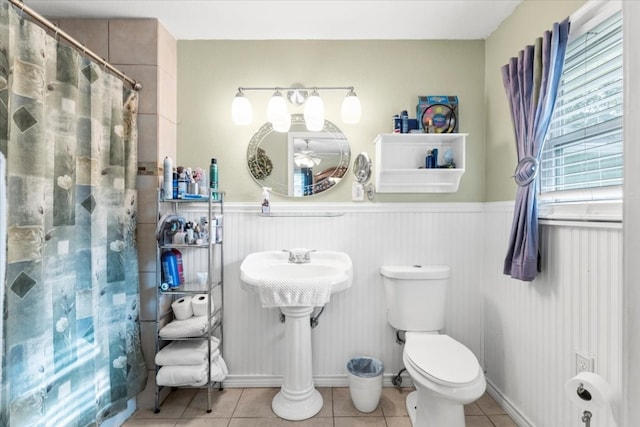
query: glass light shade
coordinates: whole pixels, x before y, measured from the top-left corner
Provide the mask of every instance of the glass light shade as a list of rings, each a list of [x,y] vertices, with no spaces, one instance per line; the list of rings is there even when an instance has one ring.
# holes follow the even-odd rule
[[[304,117],[307,129],[310,131],[321,131],[324,126],[324,103],[316,91],[313,91],[306,101],[304,111]]]
[[[248,99],[242,92],[238,92],[234,98],[232,102],[231,110],[232,114],[232,119],[235,124],[242,126],[251,124],[253,118],[251,105]]]
[[[290,117],[284,96],[277,90],[270,99],[267,106],[267,120],[271,123],[286,121],[287,116]]]
[[[274,121],[272,123],[273,130],[277,132],[285,133],[289,131],[291,124],[291,116],[287,111],[285,115],[282,115],[279,117]]]
[[[358,97],[352,89],[346,96],[343,101],[341,110],[342,122],[349,124],[356,124],[360,122],[361,116],[361,104]]]

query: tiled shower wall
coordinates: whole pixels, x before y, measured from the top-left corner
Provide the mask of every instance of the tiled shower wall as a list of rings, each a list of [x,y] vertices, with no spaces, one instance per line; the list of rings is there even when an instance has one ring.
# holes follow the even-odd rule
[[[144,307],[154,307],[156,262],[155,255],[155,229],[157,221],[156,194],[161,174],[160,167],[165,156],[176,158],[177,86],[177,41],[156,19],[58,19],[57,24],[65,31],[129,76],[141,82],[143,87],[138,108],[138,227],[137,231],[138,241],[141,300],[142,307],[141,316],[144,342],[153,341],[154,334],[153,323],[156,314]],[[154,365],[148,363],[150,380],[155,376]],[[147,360],[152,360],[153,354],[147,351]]]

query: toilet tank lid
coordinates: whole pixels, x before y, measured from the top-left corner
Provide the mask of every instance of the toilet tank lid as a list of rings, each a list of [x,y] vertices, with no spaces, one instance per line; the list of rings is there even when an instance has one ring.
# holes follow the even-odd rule
[[[382,266],[380,272],[383,276],[391,278],[400,279],[416,280],[423,279],[444,279],[449,277],[450,267],[446,265],[427,265],[423,266],[417,265],[411,266]]]

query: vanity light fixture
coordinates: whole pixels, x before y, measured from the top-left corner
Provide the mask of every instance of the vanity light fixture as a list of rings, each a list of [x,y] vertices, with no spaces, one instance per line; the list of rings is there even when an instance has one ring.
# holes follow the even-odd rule
[[[315,132],[321,131],[324,126],[325,117],[324,108],[324,104],[315,88],[306,101],[304,109],[304,117],[307,129],[310,131]]]
[[[233,100],[232,105],[232,116],[233,122],[239,125],[247,125],[251,123],[253,119],[253,116],[251,104],[248,99],[240,89]]]
[[[270,91],[274,92],[267,105],[267,119],[272,125],[274,130],[280,132],[288,132],[291,122],[291,117],[285,99],[280,90],[287,91],[287,99],[294,105],[305,105],[304,114],[306,124],[308,131],[321,131],[324,126],[325,117],[323,101],[317,91],[330,90],[344,90],[348,91],[343,101],[341,111],[343,123],[354,124],[360,122],[361,112],[361,104],[352,86],[334,87],[316,87],[308,88],[300,86],[293,86],[288,88],[272,87],[240,87],[232,103],[232,119],[236,125],[249,125],[252,120],[252,111],[250,103],[244,92],[249,91]]]

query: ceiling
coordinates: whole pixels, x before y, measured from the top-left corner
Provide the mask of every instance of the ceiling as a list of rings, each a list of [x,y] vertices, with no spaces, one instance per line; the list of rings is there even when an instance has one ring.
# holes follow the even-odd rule
[[[522,0],[260,0],[52,0],[25,0],[25,4],[40,14],[52,18],[157,18],[177,40],[214,39],[239,40],[296,39],[485,39],[509,16]]]

